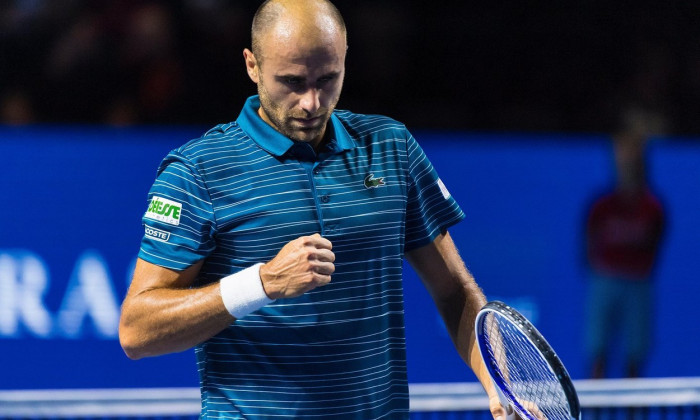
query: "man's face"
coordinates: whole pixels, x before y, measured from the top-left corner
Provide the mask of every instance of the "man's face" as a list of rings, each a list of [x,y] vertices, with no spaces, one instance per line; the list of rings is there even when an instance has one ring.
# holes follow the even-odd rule
[[[260,57],[256,57],[248,50],[244,51],[248,72],[252,80],[257,83],[261,106],[259,113],[264,120],[284,135],[296,141],[311,143],[315,148],[322,141],[329,118],[338,101],[342,88],[345,66],[346,41],[344,36],[319,35],[304,37],[298,34],[293,36],[279,36],[272,34],[265,39],[261,48]]]

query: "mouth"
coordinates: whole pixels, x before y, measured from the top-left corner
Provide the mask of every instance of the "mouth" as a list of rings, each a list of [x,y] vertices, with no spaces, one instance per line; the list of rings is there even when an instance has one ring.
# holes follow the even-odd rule
[[[319,121],[321,118],[321,116],[315,116],[313,117],[292,117],[292,119],[298,122],[303,123],[313,123]]]
[[[296,125],[300,126],[302,128],[308,129],[317,127],[320,123],[321,122],[321,118],[322,117],[318,116],[317,117],[307,118],[292,118],[292,121],[294,121]]]

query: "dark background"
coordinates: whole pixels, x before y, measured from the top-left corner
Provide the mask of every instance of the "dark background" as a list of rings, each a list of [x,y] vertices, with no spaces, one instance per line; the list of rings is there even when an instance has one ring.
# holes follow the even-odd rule
[[[450,130],[604,132],[615,130],[622,113],[632,110],[646,114],[664,134],[696,135],[700,133],[700,1],[596,0],[437,2],[338,0],[337,4],[349,28],[349,50],[345,88],[339,107],[365,113],[383,113],[405,122],[410,128]],[[132,124],[201,124],[207,126],[235,119],[245,97],[255,93],[255,87],[245,74],[241,50],[250,44],[249,27],[259,1],[185,0],[164,2],[125,0],[80,1],[0,0],[0,112],[4,123],[49,122]]]

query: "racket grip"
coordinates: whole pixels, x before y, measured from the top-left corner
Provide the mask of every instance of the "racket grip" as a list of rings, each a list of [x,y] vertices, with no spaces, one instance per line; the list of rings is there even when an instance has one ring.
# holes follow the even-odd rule
[[[518,418],[515,411],[512,406],[499,387],[495,386],[496,391],[498,395],[500,401],[506,413],[505,420],[515,420]]]

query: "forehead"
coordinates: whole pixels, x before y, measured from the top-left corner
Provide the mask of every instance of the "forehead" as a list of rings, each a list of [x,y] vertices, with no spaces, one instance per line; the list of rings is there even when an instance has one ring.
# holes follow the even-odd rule
[[[316,22],[281,21],[261,39],[261,51],[259,52],[266,63],[285,66],[343,66],[347,47],[344,33],[338,30],[336,25],[326,24],[320,25]]]
[[[288,49],[275,47],[270,50],[269,54],[265,54],[264,67],[269,69],[273,72],[308,73],[316,71],[325,72],[331,71],[340,72],[344,67],[344,52],[333,48],[302,48],[298,46]]]

